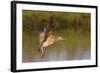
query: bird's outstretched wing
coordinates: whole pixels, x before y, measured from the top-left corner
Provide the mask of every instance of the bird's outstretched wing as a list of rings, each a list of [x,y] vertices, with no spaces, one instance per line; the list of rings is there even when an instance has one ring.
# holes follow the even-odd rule
[[[44,29],[43,34],[44,32],[44,38],[42,42],[45,42],[47,39],[49,35],[49,32],[53,31],[52,30],[53,21],[53,17],[51,16],[49,21],[47,25]]]

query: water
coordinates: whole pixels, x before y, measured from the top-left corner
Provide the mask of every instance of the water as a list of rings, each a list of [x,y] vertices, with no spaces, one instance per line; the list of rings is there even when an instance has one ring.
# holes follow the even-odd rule
[[[91,50],[90,45],[91,47],[90,42],[90,34],[86,33],[85,34],[78,32],[64,32],[63,30],[63,33],[56,33],[62,36],[62,37],[66,39],[61,41],[56,42],[52,45],[44,48],[44,53],[43,57],[40,56],[40,52],[38,50],[39,43],[38,42],[38,33],[36,34],[29,34],[23,33],[23,42],[22,57],[22,61],[26,63],[29,62],[39,62],[54,61],[59,61],[74,60],[84,60],[91,59],[91,52],[90,52]]]

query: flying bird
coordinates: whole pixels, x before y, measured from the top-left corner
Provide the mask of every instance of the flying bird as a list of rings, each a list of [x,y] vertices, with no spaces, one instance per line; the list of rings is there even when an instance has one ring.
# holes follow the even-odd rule
[[[60,36],[56,36],[54,35],[52,30],[53,22],[53,18],[51,17],[49,22],[45,28],[44,28],[42,32],[39,33],[39,50],[41,53],[41,55],[39,56],[43,57],[44,51],[43,50],[44,48],[49,46],[53,44],[58,41],[63,40],[65,39]]]

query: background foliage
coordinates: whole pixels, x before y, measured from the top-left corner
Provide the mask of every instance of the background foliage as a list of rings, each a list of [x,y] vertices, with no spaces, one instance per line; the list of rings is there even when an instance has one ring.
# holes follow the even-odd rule
[[[37,32],[43,30],[44,26],[45,27],[48,23],[49,25],[50,17],[54,16],[53,17],[52,19],[53,21],[52,25],[53,24],[52,30],[56,31],[55,32],[57,31],[69,29],[68,30],[80,31],[82,33],[86,32],[90,32],[90,26],[91,28],[90,24],[91,20],[90,22],[90,17],[91,17],[90,13],[77,13],[73,12],[75,13],[69,12],[58,12],[44,11],[39,11],[23,10],[23,15],[22,13],[23,17],[23,30],[27,32],[27,33],[31,33],[33,31]]]

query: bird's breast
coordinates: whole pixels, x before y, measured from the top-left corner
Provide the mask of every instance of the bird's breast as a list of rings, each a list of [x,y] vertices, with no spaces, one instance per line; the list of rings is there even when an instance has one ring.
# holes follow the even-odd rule
[[[43,42],[43,46],[46,47],[53,44],[55,39],[54,38],[53,36],[49,36],[45,42]]]

